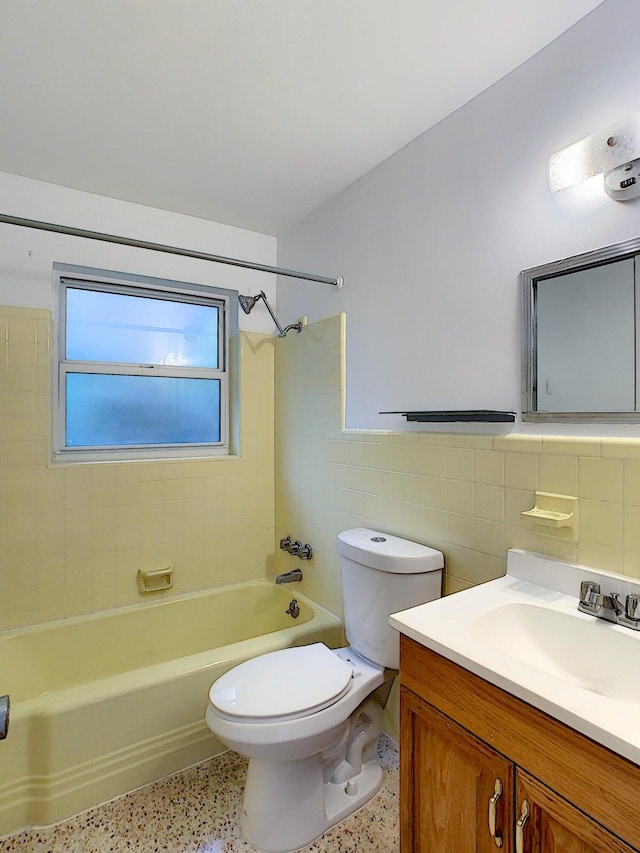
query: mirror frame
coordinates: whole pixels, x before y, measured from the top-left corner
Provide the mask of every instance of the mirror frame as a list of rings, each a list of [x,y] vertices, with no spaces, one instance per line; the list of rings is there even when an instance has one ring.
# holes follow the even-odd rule
[[[535,286],[538,281],[566,273],[597,267],[607,263],[626,259],[640,254],[640,237],[522,271],[520,275],[520,283],[523,303],[522,318],[522,375],[521,416],[523,422],[538,423],[564,422],[591,423],[640,423],[640,410],[632,412],[542,412],[533,410],[534,397],[537,332],[537,323],[535,313]]]

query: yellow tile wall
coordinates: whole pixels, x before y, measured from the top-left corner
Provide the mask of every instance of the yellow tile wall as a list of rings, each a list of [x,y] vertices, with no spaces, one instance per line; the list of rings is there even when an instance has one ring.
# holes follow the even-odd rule
[[[314,545],[314,559],[305,565],[302,591],[338,614],[342,607],[335,535],[341,529],[365,524],[442,548],[447,560],[445,591],[452,592],[503,574],[507,547],[519,547],[640,577],[640,441],[628,440],[344,430],[344,317],[332,318],[307,327],[302,335],[275,341],[276,392],[274,469],[274,338],[248,333],[240,334],[241,457],[228,459],[52,466],[50,459],[51,317],[48,311],[0,307],[0,598],[0,630],[139,602],[135,572],[173,563],[176,584],[170,595],[241,581],[292,568],[297,563],[273,544],[288,534]],[[559,542],[539,535],[519,511],[531,508],[535,489],[579,495],[581,520],[579,543]]]
[[[0,630],[140,602],[136,584],[137,569],[155,569],[170,563],[175,567],[173,595],[255,578],[273,571],[274,523],[274,461],[273,338],[263,335],[242,333],[239,340],[241,457],[220,459],[61,465],[50,464],[51,382],[51,314],[43,310],[0,307],[0,590]]]
[[[340,575],[335,549],[336,532],[354,526],[371,527],[429,544],[444,551],[446,561],[445,589],[448,594],[504,574],[507,548],[516,547],[640,577],[640,440],[401,432],[343,430],[344,371],[344,316],[307,326],[302,334],[276,342],[276,537],[290,535],[314,546],[314,559],[303,567],[302,591],[335,612],[341,613]],[[580,538],[575,544],[539,535],[519,513],[533,506],[535,489],[579,496],[580,502]],[[287,571],[297,563],[288,554],[276,549],[276,570]]]

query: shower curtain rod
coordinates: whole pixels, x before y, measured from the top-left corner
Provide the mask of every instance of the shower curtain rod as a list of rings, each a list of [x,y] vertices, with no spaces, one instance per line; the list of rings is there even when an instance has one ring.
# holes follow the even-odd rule
[[[84,238],[177,255],[190,258],[229,265],[262,272],[332,285],[341,288],[343,284],[343,277],[331,278],[288,269],[260,264],[233,258],[200,252],[181,248],[82,229],[18,217],[0,213],[0,223]]]

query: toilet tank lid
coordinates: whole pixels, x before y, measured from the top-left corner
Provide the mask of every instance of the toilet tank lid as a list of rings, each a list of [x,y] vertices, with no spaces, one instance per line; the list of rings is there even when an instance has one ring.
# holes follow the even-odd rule
[[[440,570],[444,567],[444,555],[440,551],[418,543],[368,528],[355,528],[337,533],[337,549],[339,554],[368,567],[389,573],[412,574],[423,573]]]

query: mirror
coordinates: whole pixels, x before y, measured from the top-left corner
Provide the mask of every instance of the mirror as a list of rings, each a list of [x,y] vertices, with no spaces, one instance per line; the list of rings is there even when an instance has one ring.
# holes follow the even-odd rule
[[[522,419],[529,422],[640,422],[640,262],[640,238],[521,272],[523,298]]]

